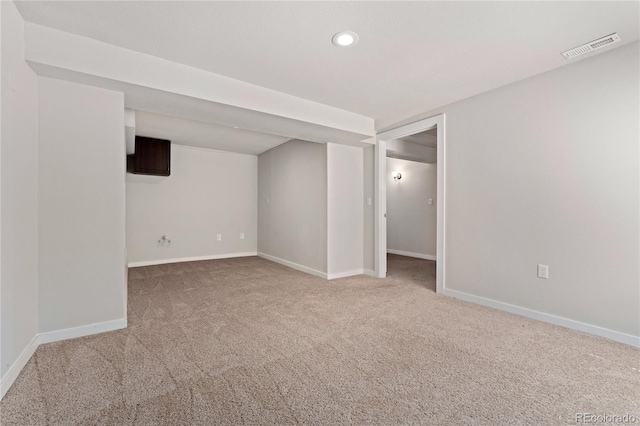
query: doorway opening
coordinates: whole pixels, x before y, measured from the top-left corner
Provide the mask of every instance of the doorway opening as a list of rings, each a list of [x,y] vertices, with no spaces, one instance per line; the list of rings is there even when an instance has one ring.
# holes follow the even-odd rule
[[[445,118],[443,114],[381,133],[376,137],[375,160],[375,273],[377,277],[385,278],[389,269],[391,275],[400,274],[413,274],[415,280],[424,280],[427,287],[429,279],[436,281],[434,291],[442,293],[445,286],[445,238]]]
[[[437,126],[430,129],[411,135],[388,141],[386,150],[387,220],[387,276],[401,279],[406,282],[411,282],[435,292],[436,288],[437,210]]]

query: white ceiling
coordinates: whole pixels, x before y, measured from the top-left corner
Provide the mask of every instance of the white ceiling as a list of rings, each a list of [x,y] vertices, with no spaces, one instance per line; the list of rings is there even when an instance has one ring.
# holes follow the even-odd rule
[[[46,2],[21,2],[17,5],[25,20],[146,53],[350,111],[376,119],[378,129],[420,113],[569,63],[560,55],[562,51],[617,31],[623,44],[639,39],[639,2],[518,2],[119,2]],[[331,43],[331,36],[342,29],[359,33],[360,43],[353,48],[336,48]]]
[[[135,135],[167,139],[173,143],[211,149],[257,155],[283,143],[287,142],[290,138],[272,135],[228,127],[197,121],[140,111],[136,111],[135,118]]]

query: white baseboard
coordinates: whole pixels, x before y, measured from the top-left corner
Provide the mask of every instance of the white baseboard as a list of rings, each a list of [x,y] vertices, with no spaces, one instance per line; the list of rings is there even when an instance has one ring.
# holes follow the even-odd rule
[[[259,254],[256,252],[243,252],[239,253],[234,253],[202,256],[179,258],[167,259],[144,261],[129,262],[127,266],[131,268],[133,267],[150,266],[155,265],[196,261],[207,260],[211,260],[232,258],[243,257],[256,256]]]
[[[326,279],[329,277],[326,273],[301,265],[279,258],[263,253],[258,252],[256,255],[267,260],[289,267],[293,269],[313,275],[322,278]]]
[[[29,361],[40,345],[78,337],[88,336],[92,334],[104,333],[106,331],[118,330],[127,326],[127,318],[123,318],[115,320],[92,324],[41,333],[36,334],[13,364],[5,374],[0,381],[0,401],[16,380],[24,367]]]
[[[428,260],[437,260],[436,256],[432,255],[422,254],[403,251],[391,249],[387,249],[387,253],[392,254],[400,255],[410,257]]]
[[[599,336],[635,347],[640,347],[640,337],[615,331],[597,326],[549,314],[486,298],[481,297],[458,291],[445,288],[443,294],[451,297],[508,312],[544,322],[583,332]]]
[[[40,333],[40,342],[41,344],[54,342],[86,336],[126,328],[127,324],[127,320],[123,318],[121,319],[113,320],[99,323],[95,323],[76,327]]]
[[[375,270],[368,269],[364,269],[363,272],[366,275],[374,277],[376,276],[375,274]]]
[[[12,385],[35,352],[40,343],[40,337],[37,333],[7,371],[0,381],[0,400],[4,397],[6,393]]]
[[[328,274],[327,275],[327,279],[330,280],[342,278],[359,275],[363,275],[365,270],[361,269],[357,270],[347,271],[343,272]]]
[[[127,321],[125,317],[121,319],[114,320],[65,329],[46,332],[36,334],[31,341],[19,356],[0,381],[0,400],[2,399],[18,377],[20,373],[33,355],[40,344],[48,343],[111,331],[127,327]]]

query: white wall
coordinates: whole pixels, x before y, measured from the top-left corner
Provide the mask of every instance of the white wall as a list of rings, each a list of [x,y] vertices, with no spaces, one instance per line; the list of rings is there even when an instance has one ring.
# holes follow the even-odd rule
[[[374,208],[375,204],[374,185],[374,147],[365,147],[363,150],[364,192],[364,227],[363,250],[364,260],[363,265],[365,272],[370,275],[374,274],[375,265],[374,252],[375,248],[374,235]],[[370,198],[371,204],[367,203]]]
[[[125,195],[124,94],[93,87],[40,77],[38,81],[39,97],[39,273],[40,331],[44,332],[115,320],[125,320]]]
[[[23,21],[13,2],[1,2],[1,49],[2,53],[1,74],[1,173],[0,177],[1,207],[0,215],[1,239],[0,291],[2,295],[1,301],[0,328],[1,340],[0,367],[4,391],[8,371],[38,332],[38,243],[37,239],[38,141],[38,130],[37,77],[24,61]]]
[[[171,144],[171,175],[165,178],[127,174],[127,240],[128,262],[158,261],[172,259],[257,253],[257,156],[231,153]],[[165,234],[171,238],[171,245],[158,245],[157,241]],[[222,241],[216,241],[217,234],[222,234]],[[240,240],[241,232],[246,236]]]
[[[308,272],[326,274],[327,268],[327,145],[296,140],[288,142],[259,155],[258,161],[258,251],[262,254],[307,268]]]
[[[364,196],[364,182],[363,153],[362,148],[328,143],[327,148],[327,206],[328,210],[327,241],[328,253],[327,257],[329,278],[343,276],[363,274],[364,210],[363,204]]]
[[[446,287],[468,295],[477,296],[634,336],[640,335],[639,218],[639,149],[640,83],[638,77],[640,45],[636,42],[462,101],[433,110],[391,126],[397,126],[441,113],[446,113],[447,196],[446,215]],[[546,280],[536,278],[536,264],[549,264],[550,278]]]
[[[436,255],[437,231],[437,165],[391,158],[387,158],[387,249],[406,255],[411,255],[418,257],[435,259]],[[396,182],[391,175],[395,171],[402,172],[402,178]],[[434,201],[432,205],[427,204],[430,197]]]

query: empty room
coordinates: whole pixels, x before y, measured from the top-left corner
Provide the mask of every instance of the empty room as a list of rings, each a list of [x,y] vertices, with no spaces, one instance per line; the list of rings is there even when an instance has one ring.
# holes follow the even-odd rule
[[[0,425],[92,425],[487,424],[627,424],[640,422],[640,2],[634,1],[510,2],[435,2],[1,1],[0,208]]]

